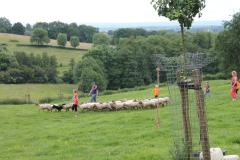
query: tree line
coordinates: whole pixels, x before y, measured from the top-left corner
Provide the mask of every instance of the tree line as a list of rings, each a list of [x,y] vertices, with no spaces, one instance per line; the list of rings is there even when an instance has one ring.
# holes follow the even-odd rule
[[[0,47],[0,83],[14,84],[23,83],[55,83],[58,81],[57,76],[57,60],[55,56],[48,56],[46,52],[41,55],[27,54],[24,52],[19,52],[9,53],[9,51],[4,47]]]
[[[94,80],[98,85],[100,90],[111,89],[130,88],[138,86],[151,84],[156,81],[156,67],[152,59],[152,54],[163,54],[167,56],[178,56],[182,53],[181,46],[181,35],[177,33],[165,31],[161,31],[153,35],[148,35],[147,37],[141,36],[129,36],[129,38],[120,38],[117,45],[109,45],[109,37],[99,34],[97,38],[106,39],[101,41],[96,40],[97,42],[92,49],[89,50],[88,54],[84,55],[82,59],[78,62],[71,61],[71,69],[65,72],[63,80],[66,82],[70,83],[74,82],[79,84],[79,88],[86,93]],[[200,52],[209,53],[212,49],[213,51],[216,34],[211,32],[206,32],[192,33],[188,32],[185,36],[189,39],[186,44],[186,48],[188,52]],[[218,68],[211,67],[208,71],[208,73],[212,73],[216,72]],[[162,72],[161,81],[165,81],[165,77],[164,72]]]
[[[69,41],[72,36],[75,36],[79,38],[80,42],[86,42],[91,43],[94,34],[99,32],[99,29],[95,27],[87,25],[79,25],[76,23],[72,23],[68,24],[63,22],[58,21],[54,21],[49,23],[45,22],[38,22],[33,25],[28,24],[27,23],[25,27],[21,22],[14,23],[13,26],[10,21],[6,18],[4,17],[0,17],[0,32],[3,33],[10,33],[22,35],[26,34],[27,35],[32,35],[33,31],[36,29],[42,29],[46,31],[50,39],[57,39],[57,37],[59,33],[63,33],[67,35],[67,40]]]

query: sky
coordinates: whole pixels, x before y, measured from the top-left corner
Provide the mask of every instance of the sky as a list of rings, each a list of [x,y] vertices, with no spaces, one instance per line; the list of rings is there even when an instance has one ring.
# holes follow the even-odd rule
[[[166,18],[157,16],[157,13],[150,4],[151,0],[4,0],[1,2],[0,17],[5,17],[9,19],[13,23],[18,22],[34,24],[34,23],[42,21],[46,22],[57,21],[61,21],[67,23],[75,22],[79,24],[102,23],[128,23],[151,22],[169,22]],[[240,0],[206,0],[206,8],[202,11],[203,15],[200,19],[196,19],[196,21],[230,20],[233,14],[240,11]]]

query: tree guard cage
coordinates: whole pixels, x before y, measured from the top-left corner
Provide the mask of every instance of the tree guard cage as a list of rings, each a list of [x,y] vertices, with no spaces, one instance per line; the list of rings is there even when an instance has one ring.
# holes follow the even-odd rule
[[[172,115],[173,125],[173,145],[172,156],[179,160],[191,160],[196,159],[196,155],[199,151],[203,151],[204,160],[210,160],[210,149],[208,135],[207,120],[206,116],[205,107],[204,96],[202,86],[202,68],[207,65],[213,62],[215,58],[209,58],[206,54],[198,53],[194,54],[190,53],[186,53],[184,56],[174,57],[166,57],[160,54],[153,55],[153,59],[156,65],[160,67],[161,71],[165,71],[166,72],[168,88],[171,99],[171,105],[173,116]]]

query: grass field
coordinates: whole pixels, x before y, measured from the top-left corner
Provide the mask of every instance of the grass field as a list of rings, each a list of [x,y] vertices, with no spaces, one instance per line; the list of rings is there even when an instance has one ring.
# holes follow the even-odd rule
[[[77,85],[65,84],[0,84],[0,100],[11,99],[25,99],[27,94],[29,94],[32,101],[36,102],[40,99],[46,98],[48,97],[53,98],[57,98],[61,95],[63,97],[68,97],[72,95],[72,91],[77,88]]]
[[[31,105],[0,105],[0,159],[37,160],[60,159],[83,160],[160,160],[170,160],[169,151],[171,148],[171,136],[172,131],[171,122],[172,111],[170,106],[160,109],[160,117],[161,125],[160,129],[155,128],[155,110],[139,110],[135,111],[129,110],[114,112],[80,112],[76,118],[73,112],[39,112],[35,106]],[[210,81],[212,95],[206,99],[210,142],[212,147],[220,147],[226,149],[229,154],[240,154],[240,136],[239,132],[240,126],[240,107],[239,100],[236,102],[232,102],[229,95],[229,81]],[[151,88],[145,90],[114,94],[99,97],[99,101],[108,101],[118,99],[130,99],[135,98],[139,99],[151,97]],[[166,86],[160,90],[162,96],[168,95]],[[89,101],[87,97],[79,101]]]
[[[72,58],[76,61],[79,61],[81,58],[86,52],[87,51],[83,51],[91,48],[92,46],[92,44],[86,43],[81,43],[79,47],[77,48],[82,49],[84,49],[85,50],[71,50],[58,48],[44,48],[24,46],[17,46],[17,44],[30,44],[30,37],[28,36],[26,36],[11,34],[0,33],[0,43],[4,43],[7,44],[7,48],[12,52],[17,51],[22,51],[28,53],[41,54],[45,52],[49,54],[47,55],[55,55],[57,58],[59,64],[63,64],[57,68],[61,75],[61,73],[69,68],[68,66],[70,61]],[[49,44],[49,45],[56,46],[57,46],[57,44],[56,40],[51,40]],[[70,47],[69,41],[66,46],[66,47]]]
[[[67,103],[73,99],[69,99],[72,95],[74,89],[78,89],[76,84],[0,84],[0,102],[1,100],[14,99],[14,98],[21,99],[25,99],[27,94],[29,94],[31,99],[35,102],[37,102],[41,99],[47,98],[51,98],[56,99],[55,102],[63,103]],[[117,100],[132,99],[136,98],[136,94],[138,99],[143,99],[147,97],[151,97],[152,95],[152,86],[149,86],[149,88],[143,90],[137,91],[127,92],[123,92],[109,95],[101,96],[97,99],[99,100],[97,101],[104,102],[111,100]],[[80,98],[80,102],[88,102],[90,99],[90,97],[87,97],[81,93],[79,94]],[[167,95],[167,88],[165,87],[161,89],[164,97]],[[63,99],[59,99],[60,95],[64,98]],[[99,92],[100,95],[104,93]]]

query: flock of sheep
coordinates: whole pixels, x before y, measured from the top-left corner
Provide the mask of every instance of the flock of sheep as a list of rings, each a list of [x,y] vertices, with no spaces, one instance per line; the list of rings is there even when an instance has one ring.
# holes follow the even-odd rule
[[[163,106],[167,105],[170,101],[169,97],[164,97],[166,98],[159,98],[140,100],[130,100],[118,101],[114,101],[106,103],[84,103],[79,105],[78,107],[82,110],[110,110],[110,111],[126,109],[148,109],[155,108],[158,106]],[[72,107],[73,103],[65,104],[60,104],[62,105],[56,104],[48,104],[44,103],[46,104],[38,104],[39,109],[42,110],[52,111],[53,110],[59,111],[63,110],[68,111],[72,109]]]

